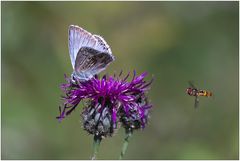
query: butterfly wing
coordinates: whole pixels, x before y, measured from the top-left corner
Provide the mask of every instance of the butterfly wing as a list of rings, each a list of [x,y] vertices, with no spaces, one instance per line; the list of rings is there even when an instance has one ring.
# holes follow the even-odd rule
[[[82,47],[78,52],[75,64],[75,70],[74,72],[76,77],[80,80],[86,81],[87,80],[93,77],[94,75],[99,73],[104,70],[109,63],[113,61],[113,57],[108,53],[101,52],[92,48],[86,47]]]
[[[95,48],[97,50],[108,53],[112,55],[112,53],[111,49],[107,43],[101,36],[97,35],[93,35],[97,40],[98,43],[97,44]]]
[[[106,41],[100,36],[98,35],[93,35],[87,31],[77,26],[71,25],[69,28],[69,49],[72,65],[74,69],[74,76],[80,79],[81,80],[86,80],[90,79],[93,75],[97,74],[104,70],[108,64],[114,60],[114,56],[113,56],[110,48]]]
[[[88,47],[95,48],[98,42],[97,40],[92,34],[85,30],[80,27],[74,25],[70,25],[69,30],[69,50],[71,61],[73,67],[73,69],[75,65],[75,61],[78,53],[81,47]]]

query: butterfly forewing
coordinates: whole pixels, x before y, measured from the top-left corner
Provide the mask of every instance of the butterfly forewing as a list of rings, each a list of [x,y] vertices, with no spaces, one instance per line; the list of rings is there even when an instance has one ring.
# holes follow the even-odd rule
[[[69,30],[69,50],[71,61],[73,67],[74,69],[75,63],[75,62],[78,52],[79,51],[81,47],[88,47],[95,48],[95,47],[97,44],[97,39],[90,33],[80,27],[72,25],[70,25]]]

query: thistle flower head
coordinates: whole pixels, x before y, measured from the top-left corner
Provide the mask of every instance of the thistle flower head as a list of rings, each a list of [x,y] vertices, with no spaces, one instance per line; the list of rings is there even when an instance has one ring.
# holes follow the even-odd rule
[[[146,93],[152,81],[148,83],[144,79],[147,74],[146,72],[136,77],[136,73],[134,70],[134,74],[131,81],[127,81],[130,74],[129,72],[124,78],[121,78],[122,71],[118,76],[108,76],[104,75],[101,79],[96,76],[90,80],[85,82],[81,82],[77,80],[73,81],[69,78],[66,77],[67,83],[60,86],[65,94],[64,99],[64,108],[60,110],[60,115],[57,119],[61,120],[71,113],[77,106],[81,100],[88,100],[88,104],[84,108],[82,115],[84,127],[90,134],[105,136],[111,136],[116,128],[119,120],[125,128],[137,129],[144,126],[147,121],[148,111],[151,105],[149,105],[147,100]]]
[[[148,120],[149,116],[149,111],[152,106],[148,104],[148,100],[145,94],[141,94],[143,95],[137,95],[137,97],[136,104],[130,107],[129,112],[127,113],[122,109],[120,109],[119,113],[119,117],[122,124],[126,131],[127,132],[131,132],[134,130],[142,128],[142,130],[145,126]]]

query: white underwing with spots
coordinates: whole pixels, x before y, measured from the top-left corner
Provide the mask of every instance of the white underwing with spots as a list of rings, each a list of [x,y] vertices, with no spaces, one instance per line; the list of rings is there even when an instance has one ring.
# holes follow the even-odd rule
[[[92,34],[89,32],[78,26],[74,25],[70,25],[69,28],[69,49],[70,57],[73,69],[72,78],[73,81],[77,79],[77,80],[82,81],[80,82],[89,80],[95,75],[106,69],[107,66],[113,61],[114,61],[114,57],[110,48],[106,41],[101,37],[102,36]]]

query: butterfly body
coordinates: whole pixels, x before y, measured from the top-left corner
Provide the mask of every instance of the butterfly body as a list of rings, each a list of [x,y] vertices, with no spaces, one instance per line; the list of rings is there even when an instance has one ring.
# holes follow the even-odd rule
[[[106,69],[107,65],[113,61],[114,57],[109,46],[106,42],[101,36],[97,35],[93,35],[80,27],[74,25],[70,25],[69,30],[69,50],[71,61],[73,68],[72,79],[73,81],[77,79],[81,82],[89,80],[95,75]]]

